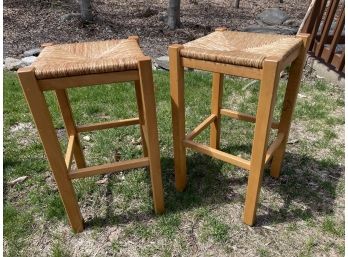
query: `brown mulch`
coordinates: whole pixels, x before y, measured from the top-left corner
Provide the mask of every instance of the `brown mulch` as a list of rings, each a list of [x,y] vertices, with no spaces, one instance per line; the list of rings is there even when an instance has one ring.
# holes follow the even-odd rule
[[[209,33],[216,27],[225,26],[232,30],[242,30],[249,25],[256,24],[256,16],[266,8],[278,7],[286,12],[291,19],[302,20],[309,5],[310,0],[285,0],[283,4],[276,0],[241,0],[239,10],[233,7],[234,0],[217,0],[213,1],[203,0],[182,0],[181,16],[182,28],[175,30],[169,30],[161,19],[166,12],[168,1],[160,0],[148,1],[122,0],[93,0],[94,14],[96,18],[94,23],[87,25],[83,24],[78,16],[74,16],[69,19],[63,19],[62,16],[71,13],[79,13],[78,0],[4,0],[4,57],[13,57],[18,56],[26,50],[37,47],[46,42],[53,42],[57,43],[98,40],[116,38],[124,38],[130,35],[139,35],[141,39],[141,45],[145,53],[151,56],[156,57],[167,54],[167,48],[169,44],[186,42]]]

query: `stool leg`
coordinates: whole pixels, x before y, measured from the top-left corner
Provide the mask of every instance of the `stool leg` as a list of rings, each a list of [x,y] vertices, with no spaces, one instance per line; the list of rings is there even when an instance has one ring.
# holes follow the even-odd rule
[[[220,73],[213,73],[212,89],[211,106],[211,114],[215,114],[216,118],[212,124],[211,122],[210,129],[210,145],[212,148],[219,149],[220,145],[220,134],[221,118],[220,111],[222,103],[223,87],[223,79],[224,75]]]
[[[142,99],[140,82],[139,81],[135,81],[135,88],[137,104],[139,116],[140,124],[140,129],[142,141],[143,153],[144,157],[147,157],[148,155],[147,147],[146,143],[145,134],[146,136],[145,124],[144,115],[143,104]]]
[[[144,58],[143,60],[139,60],[138,64],[142,98],[144,113],[146,138],[145,136],[150,166],[150,173],[151,177],[152,187],[154,206],[156,214],[164,213],[164,202],[162,180],[161,170],[160,163],[160,155],[157,124],[155,99],[152,72],[151,58]]]
[[[79,138],[74,121],[72,112],[67,93],[65,89],[58,89],[60,90],[55,90],[58,102],[61,112],[65,126],[68,136],[70,136],[74,135],[75,137],[73,150],[73,154],[75,158],[76,164],[78,168],[82,168],[86,167],[86,164],[83,152],[81,146]]]
[[[180,56],[180,51],[181,45],[173,45],[169,47],[170,82],[172,114],[173,139],[174,155],[175,177],[176,190],[181,192],[185,189],[187,181],[186,160],[186,150],[183,141],[185,138],[185,112],[184,89],[184,68],[181,63]]]
[[[263,174],[265,159],[267,144],[271,125],[274,106],[279,78],[278,63],[276,60],[266,59],[263,65],[263,74],[261,82],[259,96],[253,142],[251,158],[251,164],[247,188],[244,215],[244,222],[249,225],[254,225],[255,220],[257,205]]]
[[[83,229],[83,220],[80,211],[75,193],[71,181],[68,177],[68,171],[63,157],[61,152],[61,148],[59,143],[43,93],[40,89],[36,80],[33,68],[28,67],[18,70],[18,74],[22,87],[40,136],[49,162],[62,199],[65,208],[71,225],[75,232],[81,232]]]
[[[291,120],[294,110],[296,102],[298,92],[301,80],[303,69],[306,59],[307,45],[309,40],[307,35],[300,35],[304,42],[304,44],[299,55],[292,64],[290,69],[286,92],[283,104],[282,112],[279,125],[278,133],[284,133],[284,139],[282,143],[274,153],[273,155],[270,175],[276,178],[280,176],[281,166],[282,161],[284,156],[290,128],[291,124]]]

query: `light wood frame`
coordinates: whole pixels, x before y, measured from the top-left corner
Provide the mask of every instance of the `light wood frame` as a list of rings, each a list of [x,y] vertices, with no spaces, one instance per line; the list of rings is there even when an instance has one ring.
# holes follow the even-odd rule
[[[138,61],[138,69],[127,71],[50,79],[38,80],[35,76],[35,71],[33,67],[22,68],[18,70],[18,75],[22,88],[36,125],[61,196],[70,223],[75,233],[83,231],[83,220],[71,179],[81,178],[141,167],[149,167],[152,186],[152,190],[155,214],[160,214],[164,212],[164,204],[158,135],[154,90],[151,60],[148,56]],[[114,83],[134,80],[139,118],[76,126],[73,117],[66,89],[68,88],[109,83]],[[79,138],[79,133],[130,125],[140,125],[144,157],[138,159],[121,161],[87,168]],[[69,140],[65,157],[64,158],[44,95],[47,90],[55,91]],[[74,157],[77,169],[71,171],[71,164]]]
[[[188,58],[180,56],[180,50],[183,46],[178,44],[170,45],[169,50],[170,83],[172,110],[174,153],[175,177],[177,191],[184,191],[187,182],[186,159],[186,148],[190,148],[196,151],[248,170],[249,174],[244,211],[244,222],[249,225],[255,225],[256,211],[265,165],[273,159],[271,166],[271,176],[279,177],[292,117],[308,48],[309,34],[300,34],[296,37],[301,38],[303,42],[302,46],[295,50],[289,55],[282,59],[273,57],[265,58],[262,69],[260,69]],[[213,72],[211,108],[211,115],[208,117],[191,132],[185,135],[184,67]],[[222,108],[223,78],[224,74],[250,78],[260,80],[260,90],[256,117],[246,114]],[[240,157],[219,151],[221,114],[235,119],[255,123],[254,136],[252,147],[251,160],[246,160]],[[280,73],[287,65],[291,65],[289,77],[280,121],[276,122],[272,119]],[[210,146],[203,145],[192,140],[210,124]],[[278,130],[277,137],[267,150],[267,144],[271,127]]]

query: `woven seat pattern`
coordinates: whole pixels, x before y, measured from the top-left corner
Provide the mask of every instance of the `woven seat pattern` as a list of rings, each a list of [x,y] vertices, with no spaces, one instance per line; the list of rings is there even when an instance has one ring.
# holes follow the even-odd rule
[[[256,68],[262,68],[264,59],[268,57],[277,57],[280,59],[285,58],[297,48],[301,46],[302,40],[298,38],[291,36],[252,33],[228,31],[216,31],[208,35],[184,44],[180,52],[181,56],[189,58],[238,65]]]
[[[93,74],[119,71],[132,70],[137,69],[137,61],[144,56],[136,40],[130,39],[126,39],[122,40],[110,40],[104,41],[62,44],[45,47],[36,61],[31,65],[35,67],[35,74],[38,79],[44,79]]]

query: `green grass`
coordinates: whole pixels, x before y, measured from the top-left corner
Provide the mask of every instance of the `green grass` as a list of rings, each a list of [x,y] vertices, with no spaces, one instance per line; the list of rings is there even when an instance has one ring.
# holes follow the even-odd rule
[[[336,236],[340,237],[344,237],[344,228],[343,224],[341,225],[337,224],[334,220],[333,217],[325,217],[325,218],[322,224],[322,228],[324,232],[329,233]]]
[[[55,242],[57,243],[54,243],[53,248],[51,253],[51,257],[67,257],[71,256],[71,254],[67,249],[66,247],[59,242]]]
[[[15,207],[9,203],[4,205],[4,238],[8,244],[8,256],[16,256],[22,250],[23,246],[28,246],[27,242],[25,242],[25,238],[29,236],[34,230],[34,226],[32,213],[23,210]]]
[[[206,239],[211,238],[216,242],[223,243],[227,241],[228,239],[228,234],[230,230],[230,227],[219,219],[211,216],[209,216],[205,218],[202,234],[203,239]]]
[[[288,144],[280,180],[269,178],[267,167],[261,193],[256,227],[251,231],[242,221],[247,173],[236,167],[189,150],[187,152],[188,182],[186,190],[181,193],[175,191],[172,139],[172,127],[168,72],[155,71],[154,75],[162,170],[165,196],[166,214],[159,216],[154,215],[153,210],[150,177],[147,169],[138,169],[110,175],[106,184],[95,183],[105,177],[99,176],[73,181],[81,209],[86,221],[86,231],[77,235],[72,234],[39,138],[15,74],[4,72],[4,232],[6,256],[34,255],[47,246],[47,254],[51,256],[70,256],[78,245],[85,245],[77,250],[81,256],[88,256],[97,249],[101,256],[111,253],[121,256],[171,256],[175,255],[230,256],[231,252],[241,256],[244,252],[257,256],[288,256],[290,252],[297,256],[317,256],[323,251],[344,255],[344,221],[341,214],[344,207],[344,167],[337,163],[344,163],[344,144],[342,139],[344,120],[343,112],[344,102],[343,91],[321,81],[302,84],[294,116],[293,129],[290,140],[296,139],[294,144]],[[134,88],[129,82],[124,84],[76,88],[68,91],[77,125],[138,116]],[[113,162],[116,153],[124,160],[140,157],[143,151],[136,143],[140,136],[140,129],[135,126],[81,134],[90,136],[90,141],[80,139],[89,165]],[[185,74],[186,132],[190,131],[210,114],[211,76],[193,72]],[[250,156],[254,125],[222,117],[221,150],[247,158]],[[255,84],[245,89],[250,80],[226,78],[224,85],[223,107],[255,115],[256,111],[259,84]],[[61,149],[67,148],[64,127],[54,95],[51,91],[46,96],[55,126],[60,129]],[[282,100],[285,90],[285,82],[280,83],[274,118],[280,118]],[[210,133],[208,128],[197,137],[197,142],[208,143]],[[20,176],[29,176],[26,181],[11,187],[6,183]],[[118,228],[118,240],[109,241],[110,228]],[[263,228],[266,224],[277,229],[271,232]],[[326,241],[325,247],[320,247],[319,240]]]

